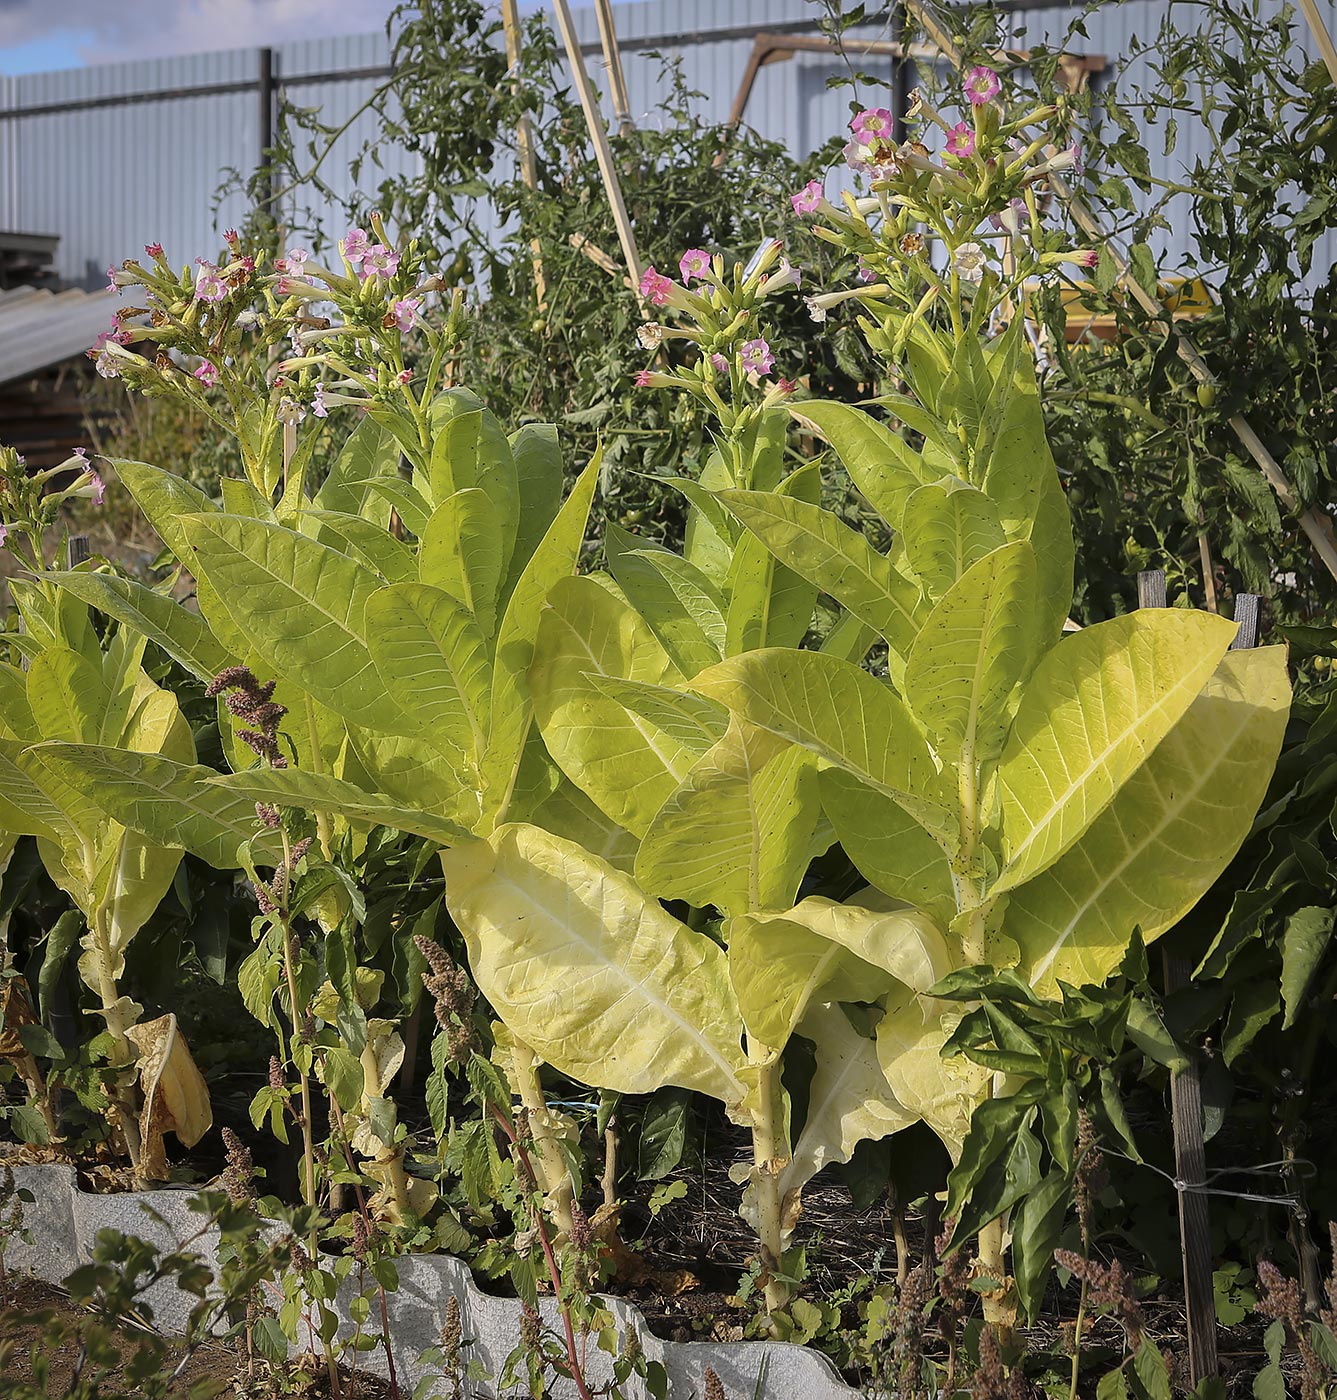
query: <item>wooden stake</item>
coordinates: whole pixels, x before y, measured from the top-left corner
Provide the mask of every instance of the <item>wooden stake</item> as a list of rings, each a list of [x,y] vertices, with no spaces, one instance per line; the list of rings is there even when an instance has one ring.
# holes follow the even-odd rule
[[[614,114],[617,121],[620,135],[627,136],[635,128],[630,113],[629,96],[616,33],[611,0],[595,0],[596,13],[606,67],[608,71]]]
[[[517,0],[501,0],[507,60],[512,73],[513,88],[518,95],[521,86],[520,65],[522,35]],[[533,147],[532,128],[529,115],[526,111],[519,118],[516,135],[522,178],[529,191],[537,188],[536,160]],[[543,313],[546,309],[547,288],[539,239],[533,238],[530,243],[538,310]]]
[[[554,8],[572,70],[573,77],[610,204],[623,254],[633,284],[639,289],[642,268],[630,219],[625,206],[611,150],[586,69],[567,0],[553,0]]]
[[[1193,1386],[1218,1372],[1210,1222],[1207,1198],[1200,1189],[1206,1181],[1200,1077],[1196,1054],[1190,1049],[1187,1067],[1171,1075],[1171,1107],[1176,1163],[1176,1179],[1187,1312],[1190,1367]],[[1162,608],[1167,605],[1166,578],[1163,570],[1141,571],[1137,577],[1139,607]],[[1165,991],[1168,995],[1188,985],[1192,974],[1192,962],[1166,945],[1162,949]]]

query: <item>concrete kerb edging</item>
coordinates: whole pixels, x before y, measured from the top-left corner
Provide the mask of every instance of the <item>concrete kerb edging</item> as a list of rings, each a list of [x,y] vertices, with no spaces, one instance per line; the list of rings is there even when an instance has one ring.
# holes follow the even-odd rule
[[[145,1239],[164,1250],[174,1250],[186,1241],[208,1262],[217,1243],[211,1231],[198,1239],[202,1217],[188,1208],[191,1193],[179,1190],[97,1195],[79,1190],[73,1168],[65,1165],[15,1165],[15,1183],[35,1198],[23,1208],[26,1239],[12,1238],[6,1250],[5,1266],[56,1285],[89,1259],[98,1229],[108,1228]],[[482,1293],[462,1260],[443,1255],[410,1255],[396,1259],[400,1288],[388,1297],[391,1336],[399,1382],[406,1397],[429,1371],[418,1360],[426,1349],[437,1344],[447,1298],[458,1299],[467,1358],[476,1358],[489,1376],[496,1377],[520,1335],[519,1303]],[[705,1367],[713,1367],[731,1400],[846,1400],[859,1394],[842,1382],[824,1357],[798,1345],[767,1342],[667,1342],[653,1336],[637,1308],[614,1298],[608,1302],[620,1330],[635,1328],[648,1359],[662,1362],[668,1372],[673,1400],[702,1396]],[[145,1296],[163,1333],[181,1331],[192,1300],[167,1284]],[[591,1343],[587,1378],[596,1388],[609,1379],[608,1358]],[[384,1350],[364,1353],[358,1364],[383,1376],[387,1371]],[[553,1400],[577,1400],[574,1384],[560,1378],[551,1385]],[[557,1313],[551,1299],[542,1301],[545,1322],[557,1326]],[[628,1386],[628,1400],[648,1400],[642,1387]],[[484,1385],[475,1393],[493,1398],[497,1391]],[[346,1301],[341,1298],[340,1311],[347,1320]]]

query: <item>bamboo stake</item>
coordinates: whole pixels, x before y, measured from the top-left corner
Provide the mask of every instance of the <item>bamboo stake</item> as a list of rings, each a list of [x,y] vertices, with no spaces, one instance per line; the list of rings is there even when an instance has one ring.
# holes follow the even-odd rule
[[[517,0],[501,0],[507,59],[512,75],[513,88],[518,95],[521,85],[520,66],[522,33],[519,16]],[[516,135],[522,178],[529,191],[537,189],[537,173],[530,118],[526,111],[519,116]],[[539,239],[533,238],[530,243],[537,302],[540,313],[546,310],[547,287]]]
[[[1287,511],[1295,516],[1318,556],[1333,578],[1337,580],[1337,543],[1333,536],[1331,521],[1311,507],[1302,512],[1287,475],[1241,413],[1227,420],[1237,439],[1254,460]],[[1112,238],[1064,180],[1056,175],[1051,177],[1055,193],[1065,202],[1074,220],[1088,236],[1103,243],[1110,254],[1129,293],[1147,313],[1158,317],[1165,308],[1129,274],[1128,262],[1114,245]],[[1172,326],[1177,352],[1198,382],[1216,388],[1219,383],[1182,325],[1175,321]],[[959,67],[962,57],[950,38],[925,10],[922,0],[904,0],[907,9],[924,28],[948,60]]]
[[[1335,85],[1337,85],[1337,51],[1326,25],[1314,0],[1300,0],[1300,7],[1303,13],[1316,42],[1324,62]]]
[[[605,62],[608,71],[614,114],[618,124],[619,134],[625,137],[635,128],[630,113],[629,96],[616,33],[611,0],[596,0],[596,12]]]
[[[634,234],[624,201],[611,150],[586,69],[567,0],[552,0],[572,70],[573,77],[610,204],[623,254],[633,284],[639,288],[642,269]]]

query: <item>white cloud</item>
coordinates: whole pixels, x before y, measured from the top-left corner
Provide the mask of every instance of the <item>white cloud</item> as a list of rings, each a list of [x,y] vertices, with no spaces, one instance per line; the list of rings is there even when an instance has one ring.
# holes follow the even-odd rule
[[[71,37],[84,63],[103,63],[223,49],[277,44],[296,39],[363,33],[381,29],[395,6],[395,0],[59,0],[0,0],[0,46],[14,46],[57,35]]]

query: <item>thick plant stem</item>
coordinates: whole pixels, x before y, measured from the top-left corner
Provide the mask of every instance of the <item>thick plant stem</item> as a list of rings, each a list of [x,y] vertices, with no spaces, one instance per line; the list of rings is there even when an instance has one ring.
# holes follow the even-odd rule
[[[314,1138],[313,1134],[309,1075],[295,1060],[299,1081],[299,1092],[301,1107],[301,1125],[303,1140],[303,1178],[302,1191],[304,1203],[312,1207],[316,1202]],[[293,1042],[301,1034],[302,1019],[296,982],[295,952],[290,925],[285,915],[280,921],[283,943],[283,956],[285,977],[289,995]]]
[[[768,1313],[782,1308],[789,1299],[789,1288],[777,1276],[783,1252],[783,1225],[779,1178],[787,1153],[782,1142],[784,1130],[780,1105],[780,1061],[777,1057],[759,1070],[758,1103],[753,1120],[753,1143],[758,1213],[758,1232],[764,1273],[767,1278],[764,1295]]]
[[[1009,1333],[1013,1317],[1006,1298],[1006,1262],[1004,1254],[1004,1218],[1000,1217],[982,1227],[977,1237],[979,1261],[982,1272],[1002,1285],[996,1293],[983,1295],[983,1309],[985,1321],[993,1325],[1002,1342],[1005,1333]]]
[[[377,1162],[385,1167],[385,1189],[397,1218],[396,1223],[403,1223],[411,1213],[410,1198],[404,1164],[403,1152],[392,1148],[393,1156],[384,1162],[378,1157]],[[370,1099],[384,1095],[386,1087],[381,1081],[379,1064],[372,1041],[368,1040],[364,1047],[360,1058],[364,1079],[363,1103],[364,1112],[368,1111]]]
[[[132,1081],[123,1073],[134,1057],[127,1033],[133,1023],[126,1000],[121,997],[114,976],[112,946],[107,910],[103,907],[95,910],[92,922],[92,928],[98,983],[97,990],[108,1031],[114,1043],[108,1057],[112,1067],[117,1071],[113,1097],[134,1176],[137,1182],[141,1180],[142,1147],[138,1111]]]
[[[515,1088],[528,1115],[530,1128],[538,1155],[539,1175],[553,1220],[562,1236],[569,1236],[572,1224],[572,1206],[574,1189],[569,1170],[553,1127],[553,1119],[544,1097],[538,1073],[537,1058],[529,1047],[518,1041],[512,1041],[511,1056]]]

